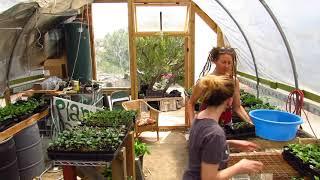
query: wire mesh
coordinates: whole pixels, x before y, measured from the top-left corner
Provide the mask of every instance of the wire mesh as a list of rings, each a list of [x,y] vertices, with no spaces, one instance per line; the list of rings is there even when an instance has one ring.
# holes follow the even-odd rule
[[[248,153],[239,153],[231,154],[229,159],[228,166],[231,166],[238,162],[242,159],[246,159],[258,161],[263,162],[264,166],[263,170],[258,174],[252,175],[250,176],[259,176],[259,174],[272,174],[272,179],[283,179],[281,180],[288,179],[292,179],[290,178],[299,176],[299,173],[295,170],[283,159],[281,154],[277,152],[252,152]]]

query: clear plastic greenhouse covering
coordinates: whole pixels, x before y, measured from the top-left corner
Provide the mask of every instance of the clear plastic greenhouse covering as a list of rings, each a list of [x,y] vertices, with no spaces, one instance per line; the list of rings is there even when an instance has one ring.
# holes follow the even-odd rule
[[[231,46],[236,48],[239,56],[238,71],[256,76],[254,64],[252,57],[255,57],[258,72],[258,76],[272,81],[284,83],[289,85],[295,87],[295,83],[293,69],[285,43],[274,21],[260,0],[205,0],[193,0],[208,16],[218,24]],[[302,1],[304,0],[265,0],[266,4],[270,9],[279,23],[287,40],[292,53],[297,73],[299,88],[313,92],[320,93],[320,78],[319,71],[320,63],[319,59],[320,55],[320,1],[316,0]],[[253,56],[249,49],[249,44],[252,50]],[[243,30],[243,35],[237,25]],[[248,42],[246,42],[245,37],[247,38]]]
[[[217,46],[217,34],[213,31],[210,28],[197,14],[195,17],[195,67],[195,73],[194,80],[197,81],[202,70],[206,62],[209,53],[212,48],[213,47]],[[212,70],[215,68],[213,67],[210,69]]]
[[[186,23],[185,22],[187,14],[187,6],[138,6],[137,5],[136,10],[137,31],[143,32],[152,31],[179,31],[183,32],[185,28]],[[162,13],[162,30],[160,27],[160,13]]]
[[[44,0],[29,1],[17,0],[2,0],[0,7],[0,66],[0,95],[2,95],[10,80],[36,75],[41,71],[42,64],[46,56],[43,48],[45,48],[43,42],[40,42],[40,38],[48,31],[50,26],[54,25],[57,21],[60,22],[78,14],[78,9],[86,4],[90,4],[93,0],[50,0],[52,1]]]

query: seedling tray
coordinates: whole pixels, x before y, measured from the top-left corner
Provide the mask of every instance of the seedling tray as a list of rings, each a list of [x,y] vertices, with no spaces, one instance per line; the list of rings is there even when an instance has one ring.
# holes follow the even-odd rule
[[[297,156],[292,153],[290,149],[289,150],[287,146],[285,146],[283,151],[282,153],[283,159],[285,159],[288,163],[289,164],[303,176],[306,176],[312,178],[310,179],[314,179],[314,176],[319,177],[320,177],[320,170],[315,168],[310,164],[305,163]]]
[[[113,160],[113,159],[117,153],[118,150],[113,152],[101,151],[82,152],[78,151],[60,151],[48,150],[48,155],[50,159],[55,160],[76,160],[95,161],[104,161],[108,162]]]
[[[16,124],[17,122],[13,119],[8,119],[3,121],[2,121],[0,125],[0,132],[4,131],[9,128]]]
[[[73,160],[92,161],[103,161],[108,162],[113,160],[116,156],[123,145],[123,144],[129,133],[129,131],[127,131],[125,136],[122,138],[122,142],[119,145],[116,151],[90,151],[86,152],[82,151],[62,151],[58,150],[50,149],[47,150],[48,156],[50,159],[55,160]]]
[[[246,139],[256,137],[255,132],[255,127],[240,128],[238,129],[233,128],[232,125],[225,125],[224,128],[226,134],[226,138],[229,139]]]
[[[42,108],[41,111],[27,114],[21,115],[21,116],[9,119],[6,120],[1,122],[0,125],[0,132],[2,132],[10,128],[15,125],[28,119],[32,116],[39,113],[42,114],[40,113],[46,112],[44,111],[48,108],[46,107],[47,108]]]

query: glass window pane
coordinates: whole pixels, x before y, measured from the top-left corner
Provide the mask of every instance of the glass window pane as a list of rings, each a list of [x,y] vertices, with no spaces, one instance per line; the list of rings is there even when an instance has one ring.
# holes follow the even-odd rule
[[[185,6],[138,6],[136,7],[137,25],[137,31],[139,32],[154,31],[160,31],[160,12],[162,12],[162,31],[184,31],[185,27],[185,23],[187,14],[187,7]]]
[[[93,3],[92,10],[94,37],[96,55],[97,77],[98,81],[103,81],[104,87],[130,87],[129,51],[128,44],[128,12],[127,3]]]

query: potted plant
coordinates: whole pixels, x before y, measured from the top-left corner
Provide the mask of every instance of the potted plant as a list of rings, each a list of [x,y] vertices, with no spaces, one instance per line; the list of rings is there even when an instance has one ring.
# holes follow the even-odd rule
[[[141,142],[142,141],[136,140],[134,144],[134,148],[136,159],[139,159],[141,165],[141,169],[143,169],[143,158],[145,154],[150,154],[149,148],[146,144]]]

